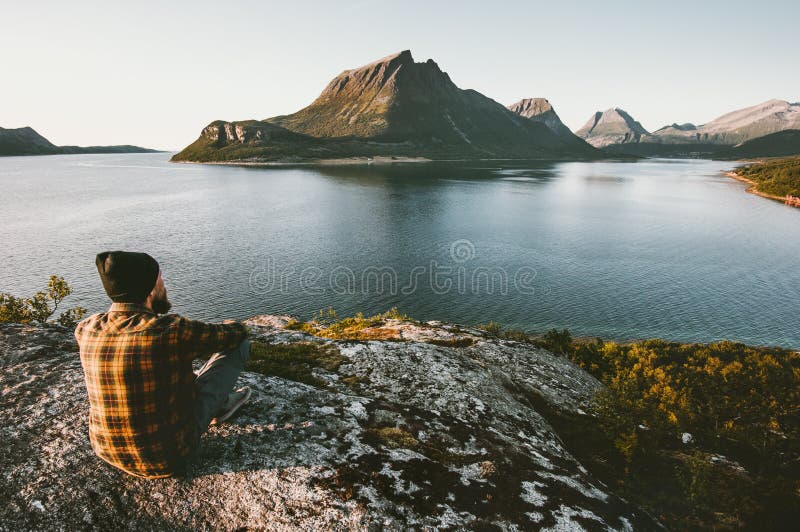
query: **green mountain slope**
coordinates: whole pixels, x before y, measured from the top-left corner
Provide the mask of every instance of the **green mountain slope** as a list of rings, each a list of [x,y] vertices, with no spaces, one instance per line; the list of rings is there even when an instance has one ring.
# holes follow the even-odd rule
[[[779,157],[796,155],[800,155],[800,130],[786,130],[750,140],[732,148],[726,155],[734,158],[749,157]]]

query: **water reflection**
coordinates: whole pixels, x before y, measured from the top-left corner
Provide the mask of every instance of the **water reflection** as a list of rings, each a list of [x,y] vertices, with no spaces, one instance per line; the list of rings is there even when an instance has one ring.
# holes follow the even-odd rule
[[[5,266],[0,272],[0,291],[28,294],[40,289],[52,272],[65,276],[76,289],[75,301],[97,311],[107,306],[93,264],[94,254],[103,249],[144,249],[156,256],[164,267],[177,310],[202,319],[241,318],[264,312],[294,313],[306,318],[319,309],[332,306],[341,314],[381,312],[392,306],[419,318],[478,323],[493,320],[530,331],[569,327],[574,333],[619,338],[659,336],[682,340],[732,339],[800,347],[799,257],[792,243],[800,241],[800,211],[744,193],[742,184],[720,176],[729,163],[702,161],[646,160],[637,162],[416,164],[275,168],[170,165],[165,154],[138,155],[64,156],[0,159],[0,208],[5,222],[0,230]],[[414,291],[378,290],[373,277],[367,290],[334,291],[330,273],[347,269],[360,281],[372,269],[391,268],[402,288],[423,267]],[[529,271],[533,291],[487,289],[502,271],[510,288],[518,271]],[[287,274],[276,290],[256,290],[252,284],[270,263]],[[451,290],[445,291],[430,279],[435,266],[450,268]],[[472,251],[462,263],[453,259],[453,242],[469,241]],[[308,287],[303,271],[319,273],[316,286]],[[479,279],[477,290],[468,282]]]

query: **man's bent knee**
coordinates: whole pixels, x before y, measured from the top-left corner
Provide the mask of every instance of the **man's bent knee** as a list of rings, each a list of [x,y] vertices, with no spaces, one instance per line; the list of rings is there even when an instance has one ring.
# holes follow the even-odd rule
[[[249,359],[250,349],[250,341],[246,337],[239,345],[237,349],[240,360],[243,364]]]

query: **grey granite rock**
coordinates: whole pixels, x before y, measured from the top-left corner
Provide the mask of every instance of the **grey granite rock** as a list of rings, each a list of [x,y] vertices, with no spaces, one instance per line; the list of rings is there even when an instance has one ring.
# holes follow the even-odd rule
[[[502,530],[652,529],[658,526],[644,514],[612,494],[569,454],[536,405],[581,416],[601,384],[565,359],[529,345],[485,337],[480,331],[435,323],[419,324],[390,320],[383,326],[397,334],[392,341],[334,341],[284,329],[289,317],[261,316],[248,321],[253,340],[271,344],[311,341],[331,344],[345,359],[335,372],[315,368],[315,376],[326,384],[319,387],[255,373],[243,373],[240,381],[254,389],[252,399],[230,423],[210,428],[186,478],[143,481],[112,469],[92,454],[87,435],[87,399],[77,350],[70,331],[54,326],[0,325],[0,410],[0,469],[0,530],[53,529],[128,529],[401,530],[494,528]]]

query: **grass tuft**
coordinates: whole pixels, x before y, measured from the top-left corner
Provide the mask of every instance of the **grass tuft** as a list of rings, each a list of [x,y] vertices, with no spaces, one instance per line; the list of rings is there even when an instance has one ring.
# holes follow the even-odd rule
[[[419,441],[408,431],[397,427],[383,427],[367,429],[367,433],[373,437],[379,442],[384,445],[391,448],[415,448],[419,445]]]
[[[395,307],[383,313],[366,317],[360,312],[351,317],[339,318],[333,308],[317,313],[310,322],[293,321],[286,325],[286,329],[301,331],[315,336],[334,339],[353,340],[388,340],[395,339],[394,333],[389,330],[374,330],[368,331],[368,329],[382,325],[388,320],[412,321],[408,316],[399,312]]]

